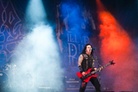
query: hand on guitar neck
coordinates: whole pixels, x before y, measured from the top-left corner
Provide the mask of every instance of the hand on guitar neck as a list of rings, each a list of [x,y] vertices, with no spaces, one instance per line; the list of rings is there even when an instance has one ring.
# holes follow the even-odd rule
[[[104,67],[102,66],[98,68],[98,71],[100,72]],[[96,72],[97,68],[94,68],[94,72],[95,70]]]

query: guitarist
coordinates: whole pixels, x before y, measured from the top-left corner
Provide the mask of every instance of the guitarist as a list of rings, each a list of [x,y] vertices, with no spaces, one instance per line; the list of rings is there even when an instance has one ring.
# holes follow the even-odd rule
[[[78,59],[78,66],[82,75],[85,76],[86,75],[86,71],[91,68],[93,69],[91,70],[95,70],[98,69],[94,67],[94,60],[93,53],[93,49],[91,44],[86,44],[83,50]],[[97,76],[92,76],[94,77],[91,77],[89,81],[93,84],[96,90],[96,92],[101,92],[99,80],[98,80]],[[80,87],[79,92],[85,92],[86,86],[87,86],[87,82],[83,81],[83,80],[82,78]],[[100,71],[102,69],[101,67]]]

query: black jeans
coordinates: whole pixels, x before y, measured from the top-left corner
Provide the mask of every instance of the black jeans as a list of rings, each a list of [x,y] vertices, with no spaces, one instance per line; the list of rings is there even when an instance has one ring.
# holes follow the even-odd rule
[[[94,77],[90,79],[90,82],[94,85],[96,92],[101,92],[101,87],[99,82],[97,78],[95,77]],[[85,91],[87,84],[86,82],[82,81],[81,80],[81,84],[80,87],[79,92],[85,92]]]

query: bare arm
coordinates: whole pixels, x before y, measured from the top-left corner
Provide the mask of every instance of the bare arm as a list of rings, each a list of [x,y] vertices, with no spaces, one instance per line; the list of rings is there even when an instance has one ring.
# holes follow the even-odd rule
[[[83,62],[83,58],[82,54],[81,54],[78,59],[78,66],[81,66],[82,60]]]
[[[78,66],[81,73],[82,71],[82,75],[85,76],[86,74],[82,69],[81,65],[83,60],[83,55],[81,54],[78,59]]]

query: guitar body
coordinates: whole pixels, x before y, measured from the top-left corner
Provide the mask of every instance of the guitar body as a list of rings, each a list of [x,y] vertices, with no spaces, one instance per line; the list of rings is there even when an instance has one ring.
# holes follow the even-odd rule
[[[81,72],[77,72],[76,75],[85,82],[89,82],[89,80],[93,77],[97,77],[97,75],[95,74],[90,75],[90,76],[85,78],[85,76],[83,76]],[[86,75],[90,73],[92,70],[91,68],[89,69],[85,72],[86,74]]]

